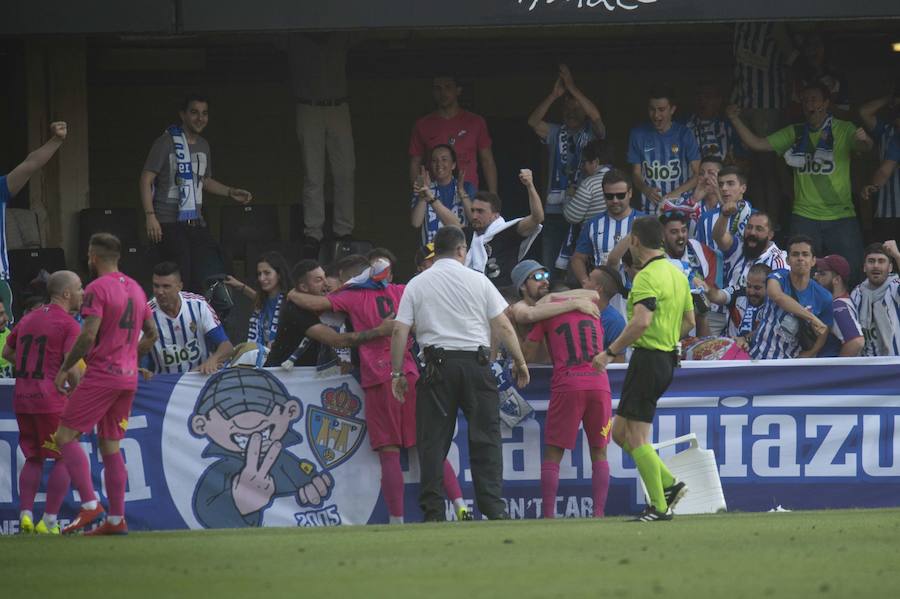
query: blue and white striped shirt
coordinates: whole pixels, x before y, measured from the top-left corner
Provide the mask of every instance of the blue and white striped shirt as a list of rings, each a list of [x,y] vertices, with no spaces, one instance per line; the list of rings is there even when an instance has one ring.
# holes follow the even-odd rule
[[[629,234],[634,220],[639,217],[646,216],[643,212],[631,209],[631,213],[619,220],[615,219],[606,212],[601,213],[590,220],[582,227],[575,252],[592,257],[594,265],[598,266],[606,263],[609,254],[621,238]]]
[[[171,318],[159,308],[156,298],[151,299],[149,303],[159,336],[149,355],[150,370],[158,374],[179,373],[191,371],[207,360],[218,344],[228,340],[224,330],[215,312],[203,296],[181,291],[181,308],[175,317]]]
[[[685,124],[694,134],[700,148],[701,157],[714,156],[722,160],[736,152],[740,142],[730,121],[721,118],[703,119],[696,115],[692,115]]]
[[[776,22],[745,22],[736,24],[733,45],[733,50],[735,61],[734,79],[735,83],[732,96],[732,102],[743,108],[766,109],[779,109],[785,107],[786,85],[784,58],[776,43],[774,33]]]
[[[801,351],[796,336],[787,329],[789,320],[797,317],[784,311],[773,300],[767,300],[757,331],[752,340],[749,353],[752,359],[773,359],[796,358]],[[833,306],[831,294],[815,281],[810,280],[806,289],[794,291],[799,304],[814,314],[829,328],[833,322]],[[777,280],[785,294],[791,295],[790,271],[778,270],[769,275],[769,280]]]
[[[858,312],[860,324],[865,341],[862,356],[900,356],[900,278],[893,276],[882,285],[888,286],[880,303],[867,302],[863,289],[872,290],[868,281],[864,281],[851,292],[851,299]],[[876,324],[875,310],[883,310],[891,330],[892,338],[880,340],[881,335]],[[887,353],[881,348],[882,344],[888,349]]]
[[[721,207],[718,206],[711,210],[706,210],[705,205],[699,221],[697,224],[694,236],[700,242],[716,250],[722,250],[715,241],[713,235],[713,229],[718,220],[721,213]],[[753,211],[752,205],[747,200],[742,200],[738,205],[738,211],[733,215],[729,219],[728,227],[735,240],[743,238],[744,231],[748,220]]]
[[[876,218],[900,218],[900,169],[895,169],[894,173],[880,189],[878,193],[876,210],[875,214]],[[900,151],[900,136],[894,126],[890,123],[879,118],[872,133],[878,143],[879,158],[882,162],[886,160],[896,160],[900,159],[897,155]]]

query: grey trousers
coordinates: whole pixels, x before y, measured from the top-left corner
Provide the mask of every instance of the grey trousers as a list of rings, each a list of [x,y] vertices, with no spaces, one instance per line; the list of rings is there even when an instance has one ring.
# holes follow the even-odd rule
[[[326,154],[333,178],[334,206],[334,233],[340,236],[352,233],[354,226],[354,188],[355,154],[349,107],[347,103],[331,107],[323,107],[297,104],[297,134],[301,147],[304,176],[302,199],[304,218],[304,235],[320,240],[323,236],[323,226],[325,218],[325,206],[324,191],[326,167]]]

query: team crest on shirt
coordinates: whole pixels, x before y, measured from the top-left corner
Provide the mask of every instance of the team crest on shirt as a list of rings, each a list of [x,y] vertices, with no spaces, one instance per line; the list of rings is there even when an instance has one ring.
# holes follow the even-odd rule
[[[189,328],[192,334],[196,334],[197,330],[197,325],[195,322],[191,322],[189,326]]]
[[[312,405],[308,407],[306,423],[307,437],[314,456],[323,468],[332,468],[341,464],[353,456],[359,447],[365,435],[366,427],[364,420],[354,417],[361,411],[362,402],[351,390],[346,382],[336,388],[325,388],[321,394],[321,407]]]
[[[679,145],[677,144],[672,144],[670,149],[672,154],[678,154],[680,149]]]

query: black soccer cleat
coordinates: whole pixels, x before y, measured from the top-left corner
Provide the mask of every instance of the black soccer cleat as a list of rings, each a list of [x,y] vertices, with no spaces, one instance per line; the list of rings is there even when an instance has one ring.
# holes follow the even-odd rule
[[[660,512],[653,506],[649,504],[641,514],[628,521],[635,522],[647,522],[670,521],[674,518],[669,512],[664,513]]]
[[[664,494],[667,504],[669,514],[673,511],[678,502],[686,495],[688,490],[684,482],[677,481],[672,485],[664,489]]]

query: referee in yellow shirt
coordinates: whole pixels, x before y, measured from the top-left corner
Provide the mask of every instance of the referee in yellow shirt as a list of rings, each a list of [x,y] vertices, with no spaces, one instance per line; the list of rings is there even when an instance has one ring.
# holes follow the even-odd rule
[[[635,278],[627,303],[628,324],[619,337],[603,352],[594,357],[593,366],[600,372],[629,346],[635,347],[627,372],[612,429],[613,440],[632,456],[650,497],[650,504],[634,521],[647,522],[672,520],[671,509],[687,491],[684,483],[676,481],[650,443],[650,432],[658,401],[672,381],[674,369],[678,362],[679,339],[696,326],[687,276],[666,258],[663,249],[663,227],[657,218],[648,216],[635,219],[630,234],[630,251],[634,264],[641,269]]]

